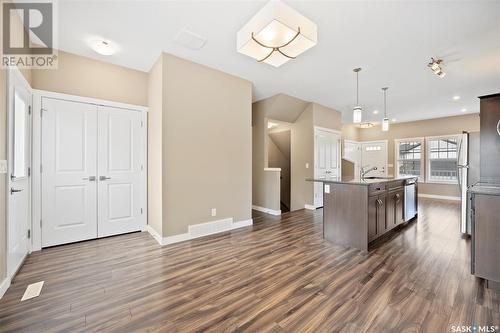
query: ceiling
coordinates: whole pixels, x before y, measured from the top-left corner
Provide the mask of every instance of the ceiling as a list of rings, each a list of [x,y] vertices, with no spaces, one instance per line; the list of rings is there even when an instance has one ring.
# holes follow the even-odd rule
[[[342,111],[344,122],[352,122],[351,109],[355,102],[355,78],[352,68],[363,67],[360,76],[360,103],[364,110],[364,120],[379,121],[383,115],[383,98],[381,87],[388,86],[388,115],[399,122],[463,114],[460,109],[466,108],[468,113],[480,111],[477,96],[500,92],[500,1],[494,1],[288,1],[286,2],[318,25],[318,45],[277,69],[236,52],[236,33],[266,2],[254,1],[77,1],[61,0],[59,4],[59,49],[144,71],[149,70],[161,51],[166,52],[251,80],[254,85],[254,101],[280,93],[284,93],[308,101],[312,101]],[[105,57],[95,54],[84,42],[90,37],[100,37],[114,40],[121,48],[114,56]],[[175,43],[174,38],[182,28],[207,38],[207,42],[201,50],[192,50]],[[440,80],[425,66],[431,57],[443,58],[446,77]],[[457,101],[451,99],[455,94],[462,97]],[[376,109],[381,110],[377,116],[371,112]]]

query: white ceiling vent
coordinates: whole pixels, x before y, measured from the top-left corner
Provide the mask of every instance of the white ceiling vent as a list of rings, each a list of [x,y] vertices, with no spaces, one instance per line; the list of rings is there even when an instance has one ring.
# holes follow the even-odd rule
[[[207,39],[199,35],[184,29],[181,29],[177,34],[175,38],[176,43],[185,47],[192,50],[200,50],[205,44],[207,40]]]

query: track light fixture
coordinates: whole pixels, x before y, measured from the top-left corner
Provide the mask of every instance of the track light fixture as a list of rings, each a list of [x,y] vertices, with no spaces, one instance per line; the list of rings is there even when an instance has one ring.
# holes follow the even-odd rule
[[[441,78],[443,78],[446,74],[443,70],[441,66],[444,60],[440,59],[431,58],[431,60],[427,65],[433,72],[435,74]]]

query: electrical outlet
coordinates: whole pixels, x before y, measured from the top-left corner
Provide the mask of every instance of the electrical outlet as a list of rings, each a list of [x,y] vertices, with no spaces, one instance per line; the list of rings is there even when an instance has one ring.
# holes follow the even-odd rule
[[[8,173],[7,172],[7,160],[0,160],[0,174]]]
[[[211,211],[211,216],[214,217],[216,216],[217,212],[216,213],[216,208],[212,208]]]

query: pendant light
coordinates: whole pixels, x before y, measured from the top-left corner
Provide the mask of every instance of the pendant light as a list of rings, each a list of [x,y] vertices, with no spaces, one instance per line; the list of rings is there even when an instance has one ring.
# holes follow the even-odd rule
[[[362,119],[362,109],[360,105],[359,104],[359,73],[361,70],[361,68],[356,68],[352,70],[356,73],[356,105],[353,109],[353,123],[361,123]]]
[[[389,119],[387,116],[386,98],[388,87],[383,87],[385,88],[382,88],[384,95],[384,117],[382,123],[382,131],[388,131],[389,129]]]

